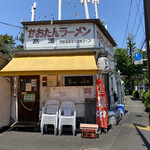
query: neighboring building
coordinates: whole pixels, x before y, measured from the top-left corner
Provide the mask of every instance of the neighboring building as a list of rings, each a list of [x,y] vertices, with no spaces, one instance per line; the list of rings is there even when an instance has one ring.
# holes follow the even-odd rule
[[[24,51],[15,51],[15,56],[9,64],[5,68],[1,70],[0,75],[5,76],[13,76],[14,88],[12,99],[11,112],[11,117],[16,121],[39,121],[39,113],[44,102],[50,99],[56,99],[60,101],[69,100],[75,102],[77,109],[77,118],[85,118],[86,104],[86,99],[92,99],[94,103],[96,96],[96,83],[97,77],[101,77],[104,83],[108,102],[108,108],[112,110],[114,103],[113,90],[117,88],[116,80],[113,48],[116,46],[116,43],[102,24],[99,19],[86,19],[81,20],[73,20],[45,21],[22,22],[25,29],[25,36]],[[94,105],[93,111],[95,111],[95,107]]]
[[[5,126],[9,126],[10,124],[10,113],[11,103],[10,105],[11,101],[11,90],[10,77],[1,77],[0,75],[0,128],[4,127]],[[8,64],[9,61],[6,59],[2,53],[0,53],[0,70],[7,64]]]

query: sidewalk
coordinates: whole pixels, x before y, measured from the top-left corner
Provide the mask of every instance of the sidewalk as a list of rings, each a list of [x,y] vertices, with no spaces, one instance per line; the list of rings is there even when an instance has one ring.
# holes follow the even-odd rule
[[[120,150],[118,149],[125,150],[150,150],[150,136],[149,119],[149,115],[146,111],[145,113],[145,109],[144,105],[140,99],[135,99],[131,97],[133,96],[127,96],[127,101],[126,110],[128,111],[119,125],[120,127],[120,131],[113,143],[112,146],[111,150]]]
[[[68,135],[56,136],[49,133],[43,135],[42,136],[40,132],[28,132],[8,130],[0,134],[0,150],[145,150],[150,149],[150,130],[145,130],[148,125],[149,125],[148,115],[149,114],[144,111],[144,106],[142,102],[140,100],[136,99],[130,99],[133,97],[127,96],[127,103],[126,108],[128,112],[126,114],[122,119],[117,126],[113,126],[113,128],[108,131],[108,133],[99,135],[99,138],[93,139],[81,138],[81,134],[77,134],[76,136]]]

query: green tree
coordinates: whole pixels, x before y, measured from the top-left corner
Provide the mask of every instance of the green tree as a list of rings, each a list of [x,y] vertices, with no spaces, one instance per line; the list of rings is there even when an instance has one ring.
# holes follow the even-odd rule
[[[127,50],[125,49],[120,48],[116,48],[115,51],[116,56],[117,54],[117,66],[116,66],[118,70],[120,70],[123,75],[126,75],[129,76],[126,74],[130,73],[128,71],[129,61],[129,57],[127,53]]]
[[[6,34],[4,35],[0,35],[0,52],[4,54],[8,59],[11,59],[13,55],[12,52],[13,48],[14,50],[15,44],[16,44],[14,38],[13,40],[13,36],[10,36]]]
[[[17,40],[21,42],[21,44],[16,46],[16,50],[23,50],[24,48],[23,43],[24,45],[24,32],[21,32],[19,39],[18,37]]]
[[[122,75],[126,75],[127,79],[126,77],[125,82],[126,87],[134,89],[134,81],[130,78],[134,75],[143,75],[143,69],[146,68],[147,64],[145,61],[142,66],[141,64],[139,65],[135,65],[134,63],[135,59],[134,61],[134,56],[136,53],[140,53],[142,54],[144,53],[140,50],[136,48],[136,43],[133,42],[134,38],[135,37],[131,34],[129,34],[127,40],[127,49],[117,48],[115,50],[115,54],[119,55],[118,56],[117,59],[117,67],[118,71],[119,69],[122,74]],[[147,56],[142,56],[145,57]]]
[[[129,33],[127,39],[127,44],[126,42],[127,46],[127,50],[128,54],[130,57],[131,58],[132,58],[132,57],[135,53],[137,49],[136,48],[136,43],[134,41],[134,35],[131,33]],[[133,59],[131,59],[131,60],[132,60]]]

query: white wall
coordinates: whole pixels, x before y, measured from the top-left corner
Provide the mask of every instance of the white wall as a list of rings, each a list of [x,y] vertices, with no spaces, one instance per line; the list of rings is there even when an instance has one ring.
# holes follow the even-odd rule
[[[77,117],[85,117],[85,98],[95,98],[96,96],[96,88],[95,83],[96,85],[96,80],[94,77],[94,81],[95,81],[93,86],[67,86],[49,87],[43,86],[41,82],[40,83],[40,109],[41,109],[43,102],[44,102],[51,99],[55,99],[60,101],[60,102],[68,100],[73,101],[76,105],[77,113]],[[41,76],[40,78],[40,82],[41,81],[43,76]]]
[[[11,95],[11,91],[10,84],[5,78],[1,77],[0,78],[0,127],[7,126],[10,124],[10,107]]]

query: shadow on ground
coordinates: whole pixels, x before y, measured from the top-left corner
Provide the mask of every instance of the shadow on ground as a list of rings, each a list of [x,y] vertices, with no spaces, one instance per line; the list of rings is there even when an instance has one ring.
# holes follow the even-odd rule
[[[148,150],[150,150],[150,144],[143,134],[142,133],[137,127],[138,126],[145,127],[145,126],[138,124],[132,124],[136,127],[135,128],[137,131],[139,135],[144,143],[143,147],[144,146],[146,146]]]

